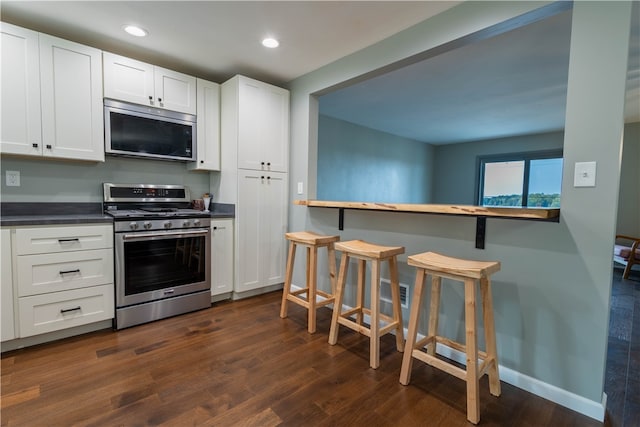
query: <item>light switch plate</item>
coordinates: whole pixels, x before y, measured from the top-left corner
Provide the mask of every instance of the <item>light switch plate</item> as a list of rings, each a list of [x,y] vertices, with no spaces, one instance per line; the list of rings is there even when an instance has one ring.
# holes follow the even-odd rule
[[[20,186],[20,171],[11,171],[7,170],[6,173],[6,185],[9,186]]]
[[[298,195],[302,195],[303,193],[303,182],[298,182],[297,185],[297,193]]]
[[[574,187],[596,187],[596,162],[576,162],[574,172]]]

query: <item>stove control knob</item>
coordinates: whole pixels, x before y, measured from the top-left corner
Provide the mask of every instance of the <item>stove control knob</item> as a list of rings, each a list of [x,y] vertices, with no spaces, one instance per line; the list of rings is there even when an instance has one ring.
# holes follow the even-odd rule
[[[151,227],[151,223],[147,221],[145,221],[143,225],[145,229],[150,229]]]
[[[190,221],[186,220],[183,223],[183,227],[189,227],[191,225]]]
[[[195,226],[199,226],[201,223],[199,219],[195,219],[193,222],[194,227]]]
[[[136,222],[131,222],[129,225],[132,230],[137,230],[138,228],[138,223]]]
[[[172,225],[171,221],[168,221],[164,222],[164,228],[167,228],[168,229],[172,227]]]

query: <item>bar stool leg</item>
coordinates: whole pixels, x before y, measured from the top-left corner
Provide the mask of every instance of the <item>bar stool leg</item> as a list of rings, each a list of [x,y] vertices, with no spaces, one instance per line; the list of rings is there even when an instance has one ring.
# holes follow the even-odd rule
[[[467,405],[467,419],[472,423],[477,424],[480,418],[478,389],[479,385],[477,365],[478,357],[477,346],[476,321],[475,280],[471,279],[464,280],[465,292],[465,318],[466,340],[465,344],[466,350],[466,359]]]
[[[330,242],[327,247],[328,257],[329,270],[330,274],[331,293],[334,297],[336,293],[336,285],[337,275],[336,262],[334,244]]]
[[[308,288],[307,293],[307,298],[309,306],[308,313],[308,333],[315,333],[316,329],[316,291],[317,269],[317,247],[315,246],[312,248],[308,248],[307,255],[309,275],[307,285]]]
[[[488,372],[490,389],[490,393],[495,396],[500,396],[501,392],[501,387],[499,378],[497,348],[496,344],[495,331],[493,312],[491,285],[490,279],[486,278],[482,278],[480,282],[481,290],[483,316],[485,332],[485,338],[487,358],[493,360],[492,364],[489,368]]]
[[[414,286],[413,299],[410,311],[410,315],[408,329],[408,334],[405,346],[400,376],[400,383],[404,385],[408,384],[410,380],[413,359],[412,355],[416,340],[417,332],[417,328],[419,320],[419,314],[423,291],[423,287],[425,278],[425,270],[418,268],[416,273],[416,277]]]
[[[288,300],[287,298],[289,294],[291,289],[291,285],[293,270],[296,248],[296,243],[291,240],[289,247],[289,251],[285,275],[285,280],[282,299],[280,315],[281,318],[287,318],[287,308]]]
[[[434,337],[432,343],[428,344],[427,353],[435,357],[437,344],[437,334],[439,314],[439,306],[441,291],[441,276],[431,276],[431,296],[429,316],[428,336]]]
[[[328,343],[334,346],[337,342],[339,326],[338,321],[342,311],[343,294],[348,270],[349,257],[347,253],[343,253],[341,257],[340,268],[340,272],[338,278],[336,295],[335,297]]]
[[[380,262],[377,260],[373,260],[371,270],[371,308],[370,341],[370,367],[376,370],[379,366],[379,331],[380,327],[379,322],[379,304],[380,282]]]
[[[365,287],[366,265],[366,261],[359,258],[358,263],[357,284],[356,307],[357,310],[356,315],[356,322],[359,326],[363,324],[364,313],[363,312],[365,296]]]
[[[395,256],[389,259],[390,278],[391,278],[390,284],[391,288],[393,311],[393,316],[394,320],[397,324],[395,330],[396,343],[397,351],[403,352],[404,348],[404,336],[401,305],[400,298],[400,292],[398,275],[397,260]]]

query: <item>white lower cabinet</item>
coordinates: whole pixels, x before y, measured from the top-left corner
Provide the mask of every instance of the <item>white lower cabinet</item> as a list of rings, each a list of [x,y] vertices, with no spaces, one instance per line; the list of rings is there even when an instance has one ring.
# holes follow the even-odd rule
[[[233,219],[219,219],[211,221],[211,241],[212,248],[211,252],[212,260],[212,273],[211,294],[212,296],[233,292],[233,262],[234,244]]]
[[[109,284],[65,291],[49,293],[19,298],[19,315],[20,337],[26,337],[82,325],[113,318],[114,310],[113,284]]]
[[[236,222],[237,234],[237,275],[236,292],[243,292],[282,283],[284,282],[284,275],[286,244],[284,235],[286,231],[287,217],[287,173],[238,170],[238,198]]]
[[[10,229],[1,229],[0,241],[1,245],[0,250],[1,265],[0,288],[0,296],[1,332],[0,341],[7,341],[15,338],[14,303],[12,276],[11,241],[11,233]]]
[[[17,228],[13,231],[13,276],[18,323],[16,329],[19,338],[23,338],[114,318],[113,230],[111,225],[97,225],[56,226]]]

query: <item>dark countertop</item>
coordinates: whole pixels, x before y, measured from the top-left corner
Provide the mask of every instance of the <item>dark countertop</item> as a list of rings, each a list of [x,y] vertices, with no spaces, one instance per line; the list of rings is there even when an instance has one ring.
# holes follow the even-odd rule
[[[105,223],[109,224],[113,222],[113,217],[103,214],[101,203],[77,203],[73,202],[63,203],[25,203],[11,202],[9,203],[0,203],[0,226],[6,227],[30,225],[88,224],[93,223]],[[211,218],[235,218],[235,204],[225,204],[213,203],[211,207]]]

